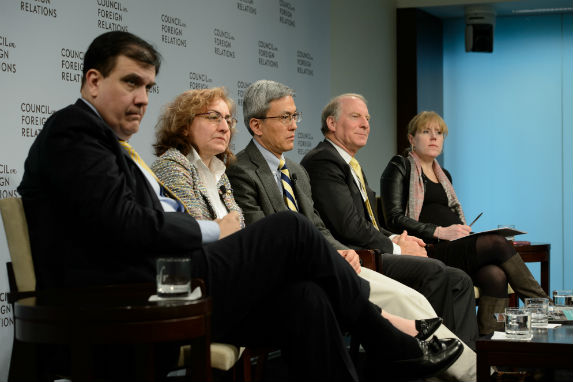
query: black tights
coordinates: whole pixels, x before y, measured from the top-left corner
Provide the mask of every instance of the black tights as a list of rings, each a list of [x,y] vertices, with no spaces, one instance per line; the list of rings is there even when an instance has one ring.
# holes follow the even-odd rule
[[[516,252],[512,245],[504,237],[497,235],[482,235],[477,238],[476,243],[476,266],[477,270],[472,276],[475,285],[479,287],[482,294],[494,297],[503,298],[507,297],[507,277],[504,271],[499,265],[510,259]]]

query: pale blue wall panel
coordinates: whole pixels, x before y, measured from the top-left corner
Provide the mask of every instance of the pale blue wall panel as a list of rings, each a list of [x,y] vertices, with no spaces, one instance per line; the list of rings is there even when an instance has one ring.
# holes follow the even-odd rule
[[[571,65],[563,60],[563,54],[571,56],[572,44],[564,43],[563,20],[561,15],[529,17],[498,17],[496,22],[493,53],[466,53],[464,47],[464,20],[449,20],[444,23],[444,117],[450,129],[445,145],[444,162],[453,175],[455,188],[469,220],[483,210],[485,214],[474,227],[478,230],[495,228],[499,224],[513,224],[529,233],[519,238],[536,242],[548,242],[552,244],[551,288],[562,287],[564,271],[564,237],[572,234],[564,232],[564,222],[571,217],[565,209],[567,203],[571,204],[572,193],[565,194],[564,179],[564,150],[571,150],[572,140],[564,141],[564,108],[569,108],[569,122],[565,130],[571,131],[570,102],[564,99],[564,88],[571,87]],[[571,250],[567,262],[571,267]],[[568,81],[563,72],[568,72]],[[536,272],[539,267],[530,267]]]

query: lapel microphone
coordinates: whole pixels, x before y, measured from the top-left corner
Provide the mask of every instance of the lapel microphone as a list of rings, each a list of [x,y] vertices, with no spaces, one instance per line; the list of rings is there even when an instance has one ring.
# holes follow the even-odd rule
[[[227,193],[226,187],[223,185],[221,185],[219,189],[219,194],[221,195],[225,195],[223,194]]]
[[[291,175],[291,180],[293,184],[293,187],[296,183],[297,179],[297,175],[294,173],[292,174]]]

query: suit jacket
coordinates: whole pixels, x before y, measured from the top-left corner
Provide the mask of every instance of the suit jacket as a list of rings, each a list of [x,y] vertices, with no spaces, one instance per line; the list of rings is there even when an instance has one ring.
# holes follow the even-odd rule
[[[184,213],[164,213],[158,198],[139,168],[119,144],[114,132],[83,100],[52,114],[31,147],[24,166],[25,172],[18,190],[23,199],[29,230],[38,288],[155,281],[155,258],[161,256],[180,256],[203,257],[201,231],[195,219]]]
[[[271,171],[266,161],[252,140],[243,151],[237,154],[237,161],[228,168],[227,172],[235,193],[235,197],[242,209],[245,217],[246,223],[250,224],[268,215],[278,212],[288,210],[284,201],[283,196]],[[308,175],[303,167],[287,158],[285,158],[292,182],[293,189],[300,213],[307,217],[319,230],[327,240],[337,249],[346,249],[348,248],[335,239],[325,226],[320,216],[314,207]]]
[[[393,253],[393,246],[391,240],[387,237],[392,234],[382,228],[379,232],[369,220],[367,211],[359,189],[354,180],[350,167],[331,144],[325,140],[305,155],[300,164],[306,169],[310,178],[314,203],[326,226],[337,240],[345,243],[353,248],[372,249],[379,249],[384,253]],[[375,201],[376,197],[374,191],[369,188],[366,178],[363,174],[369,201],[373,211],[376,211]]]
[[[195,165],[191,164],[188,158],[175,148],[171,148],[164,153],[152,164],[151,168],[160,180],[185,206],[187,210],[194,218],[202,220],[212,220],[216,218],[215,212],[211,202],[208,197],[207,189],[199,177],[199,173]],[[238,211],[241,215],[241,226],[244,227],[244,221],[240,208],[233,197],[231,186],[226,174],[223,174],[216,186],[222,200],[228,211]]]

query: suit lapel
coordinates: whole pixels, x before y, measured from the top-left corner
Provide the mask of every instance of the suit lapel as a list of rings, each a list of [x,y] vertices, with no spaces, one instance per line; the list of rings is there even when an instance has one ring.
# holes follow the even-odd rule
[[[275,212],[283,211],[287,210],[282,194],[279,190],[274,175],[272,174],[266,161],[252,140],[247,147],[246,151],[249,156],[249,158],[256,168],[255,172],[258,177],[271,205]]]

